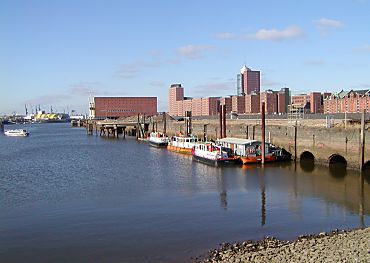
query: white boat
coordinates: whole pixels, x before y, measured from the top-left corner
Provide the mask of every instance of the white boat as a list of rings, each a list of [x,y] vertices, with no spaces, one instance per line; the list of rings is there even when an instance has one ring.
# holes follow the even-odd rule
[[[25,137],[29,135],[29,132],[25,130],[21,129],[17,129],[13,130],[6,130],[4,133],[5,136],[18,137]]]
[[[160,147],[167,147],[168,143],[168,138],[164,133],[160,132],[151,132],[148,140],[151,146]]]
[[[198,143],[198,139],[196,136],[192,135],[187,136],[177,135],[179,136],[174,136],[170,138],[168,144],[167,148],[168,150],[178,152],[187,154],[191,154],[192,152],[193,147]]]
[[[192,153],[194,161],[195,160],[204,163],[216,166],[223,165],[227,165],[239,163],[240,161],[238,157],[234,156],[220,146],[210,142],[208,143],[200,143],[194,146]]]

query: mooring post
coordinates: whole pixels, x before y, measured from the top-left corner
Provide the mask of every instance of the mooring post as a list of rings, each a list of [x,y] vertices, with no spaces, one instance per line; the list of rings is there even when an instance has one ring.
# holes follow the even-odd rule
[[[209,124],[204,124],[203,135],[204,142],[205,141],[207,141],[207,125]]]
[[[364,166],[364,162],[365,146],[365,117],[366,111],[365,109],[362,113],[361,123],[361,127],[360,144],[360,170],[362,171]]]
[[[166,136],[166,127],[167,129],[166,125],[167,127],[166,120],[166,114],[164,111],[163,116],[163,120],[164,124],[162,125],[164,125],[163,132]]]
[[[227,137],[226,126],[226,105],[222,105],[222,109],[223,121],[222,119],[223,123],[223,137],[225,138]]]
[[[125,139],[126,135],[126,127],[121,128],[124,130],[122,130],[123,132],[123,139]]]
[[[223,127],[222,123],[223,123],[222,119],[223,120],[222,110],[223,108],[221,104],[219,107],[219,120],[220,132],[219,136],[221,140],[223,137],[223,128],[221,127]]]
[[[296,163],[297,159],[297,120],[295,121],[294,130],[294,160]]]
[[[0,120],[0,133],[4,133],[4,125],[2,120]]]
[[[262,102],[262,142],[261,149],[262,159],[261,161],[263,165],[265,162],[265,102]]]
[[[188,111],[185,111],[185,119],[184,117],[185,125],[185,133],[184,133],[186,137],[189,135],[188,132],[189,129],[188,128],[189,123],[188,116]],[[181,127],[180,129],[180,134],[181,132]]]

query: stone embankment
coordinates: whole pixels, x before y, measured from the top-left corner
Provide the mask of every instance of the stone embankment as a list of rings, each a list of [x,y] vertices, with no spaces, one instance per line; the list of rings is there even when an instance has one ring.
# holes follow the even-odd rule
[[[300,236],[296,241],[283,241],[273,238],[268,237],[259,241],[247,241],[242,243],[230,244],[228,243],[222,244],[220,248],[210,252],[207,258],[197,262],[252,262],[301,262],[365,262],[370,262],[370,228],[362,229],[348,231],[335,231],[328,233],[321,233],[317,235]]]

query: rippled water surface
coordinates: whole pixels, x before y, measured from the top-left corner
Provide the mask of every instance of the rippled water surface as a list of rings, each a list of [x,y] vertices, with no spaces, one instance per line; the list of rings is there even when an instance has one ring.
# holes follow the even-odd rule
[[[11,138],[0,135],[0,262],[191,262],[191,258],[203,254],[220,243],[262,238],[267,235],[290,240],[300,234],[327,231],[332,229],[368,226],[370,221],[370,179],[355,172],[339,173],[317,166],[313,169],[292,164],[242,167],[216,168],[193,162],[191,157],[149,147],[146,143],[132,139],[105,139],[98,136],[87,136],[84,129],[70,128],[68,124],[24,125],[32,134],[27,138]]]

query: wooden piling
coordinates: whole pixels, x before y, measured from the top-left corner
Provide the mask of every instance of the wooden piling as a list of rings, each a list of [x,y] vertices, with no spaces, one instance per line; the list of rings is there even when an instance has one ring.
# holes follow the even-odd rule
[[[166,121],[166,114],[164,111],[163,116],[163,126],[164,124],[163,130],[163,134],[166,135],[167,124]]]
[[[219,121],[220,131],[220,135],[219,136],[221,140],[223,137],[223,125],[222,127],[223,119],[222,110],[223,108],[221,104],[219,107]]]
[[[365,117],[366,111],[365,109],[362,113],[361,122],[360,140],[360,170],[362,171],[364,166],[364,162],[365,146]]]
[[[203,140],[206,141],[207,141],[207,125],[209,124],[204,124],[203,131]]]
[[[263,165],[265,162],[265,102],[262,102],[262,140],[261,151],[262,159],[261,161]]]
[[[226,105],[222,105],[222,109],[223,125],[223,135],[225,139],[227,137],[226,128]]]
[[[297,159],[297,129],[298,127],[297,122],[296,120],[294,127],[294,160],[296,163]]]
[[[4,133],[4,122],[3,124],[2,120],[0,120],[0,133]]]

